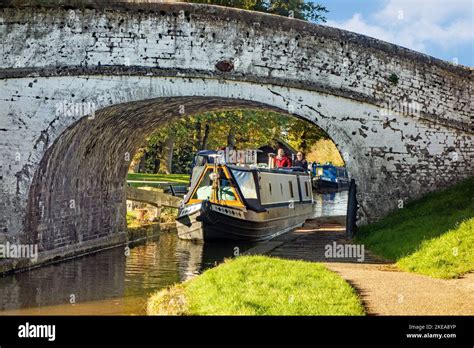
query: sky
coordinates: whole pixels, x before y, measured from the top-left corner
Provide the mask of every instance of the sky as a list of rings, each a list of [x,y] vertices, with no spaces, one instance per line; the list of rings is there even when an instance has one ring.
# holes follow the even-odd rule
[[[456,64],[474,67],[474,0],[315,0],[313,1],[325,6],[330,12],[326,14],[327,22],[323,24],[359,33],[415,50]]]

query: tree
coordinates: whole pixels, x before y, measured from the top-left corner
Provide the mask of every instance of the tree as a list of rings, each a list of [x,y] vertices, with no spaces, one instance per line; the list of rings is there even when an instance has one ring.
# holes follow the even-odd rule
[[[148,140],[147,146],[145,147],[144,156],[145,157],[144,162],[145,172],[150,173],[157,173],[159,169],[162,146],[161,139],[163,139],[161,134],[166,130],[162,129],[152,135]]]
[[[176,166],[173,166],[173,163],[175,148],[188,148],[192,151],[192,141],[190,144],[190,139],[193,139],[193,132],[195,129],[189,127],[190,118],[183,118],[170,122],[166,128],[158,130],[159,137],[161,137],[162,148],[160,159],[159,173],[168,174],[173,173]],[[201,146],[206,145],[203,142]],[[178,170],[181,174],[183,172]]]
[[[172,166],[173,152],[176,139],[176,133],[172,130],[166,138],[162,147],[162,152],[161,152],[159,168],[159,173],[164,174],[172,174]],[[175,127],[170,127],[173,128]]]
[[[285,138],[286,141],[293,147],[305,153],[308,153],[316,142],[321,139],[325,139],[328,138],[327,134],[321,129],[317,127],[311,125],[306,121],[296,118],[290,119],[288,124],[289,130]]]
[[[208,146],[210,130],[210,125],[207,123],[206,122],[204,129],[204,133],[201,144],[201,150],[203,150],[207,148]]]
[[[324,14],[329,12],[324,6],[305,0],[185,0],[185,2],[200,3],[211,4],[244,9],[268,13],[289,17],[290,15],[295,18],[305,20],[316,22],[325,22],[326,20]]]
[[[196,118],[195,122],[194,120],[195,128],[195,132],[193,137],[194,141],[194,151],[197,152],[197,151],[201,150],[202,143],[201,132],[201,127],[202,127],[200,118]]]
[[[148,139],[148,143],[141,152],[144,153],[145,170],[149,173],[189,173],[193,157],[197,150],[206,149],[216,149],[227,146],[239,149],[255,149],[267,145],[274,146],[276,140],[283,140],[298,150],[308,153],[318,140],[328,138],[322,130],[308,122],[294,117],[264,110],[232,110],[211,112],[175,120],[153,133]],[[140,158],[134,158],[135,164]]]

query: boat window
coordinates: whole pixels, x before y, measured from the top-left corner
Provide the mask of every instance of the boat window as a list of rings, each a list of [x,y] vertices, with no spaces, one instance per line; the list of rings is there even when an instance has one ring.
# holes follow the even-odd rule
[[[218,200],[232,201],[237,199],[235,196],[234,192],[233,192],[231,184],[228,178],[227,179],[224,172],[221,167],[218,172],[219,174],[219,183],[218,196]]]
[[[291,198],[294,198],[293,183],[292,181],[289,181],[289,189]]]
[[[257,199],[257,192],[254,177],[252,172],[246,171],[242,171],[231,169],[233,175],[239,188],[242,193],[243,197],[247,199]],[[270,186],[270,192],[271,190],[271,184]]]
[[[191,180],[190,187],[193,189],[200,177],[202,172],[205,170],[205,167],[201,166],[195,166],[192,170],[191,176]]]
[[[270,181],[269,183],[269,191],[271,195],[272,193],[272,187]]]
[[[281,193],[283,196],[283,185],[284,184],[280,183]]]
[[[195,166],[203,166],[207,164],[208,163],[208,159],[207,156],[197,155],[195,158]]]
[[[212,172],[212,168],[208,168],[204,175],[200,183],[192,198],[194,200],[203,200],[208,199],[208,201],[211,197],[212,191],[212,182],[209,176]]]

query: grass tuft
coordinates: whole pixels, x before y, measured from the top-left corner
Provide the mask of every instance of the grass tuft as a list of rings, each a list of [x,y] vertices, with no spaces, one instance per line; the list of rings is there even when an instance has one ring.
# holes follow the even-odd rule
[[[353,288],[338,275],[321,264],[302,261],[285,260],[266,256],[243,256],[227,261],[215,268],[206,271],[201,275],[187,282],[159,292],[150,298],[148,304],[148,314],[225,315],[363,315],[364,311],[360,301]]]
[[[182,284],[177,284],[171,288],[162,290],[151,296],[147,304],[147,313],[155,315],[178,315],[178,316],[187,314],[187,308],[186,299],[184,291],[184,288]]]

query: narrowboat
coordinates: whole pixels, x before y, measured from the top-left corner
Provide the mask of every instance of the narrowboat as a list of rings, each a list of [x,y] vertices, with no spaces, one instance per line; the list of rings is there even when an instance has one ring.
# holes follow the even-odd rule
[[[255,166],[226,164],[215,160],[211,164],[207,161],[202,165],[196,165],[193,169],[190,187],[178,212],[177,223],[178,236],[182,239],[208,241],[216,240],[247,241],[260,241],[269,239],[298,227],[314,214],[314,203],[311,186],[311,176],[298,168],[262,168]]]
[[[349,186],[349,180],[346,168],[342,167],[337,167],[329,163],[323,165],[319,164],[313,163],[312,168],[312,173],[313,177],[312,182],[313,189],[319,192],[338,191],[347,190]]]

